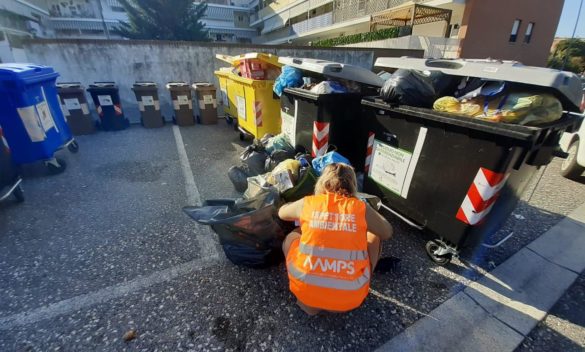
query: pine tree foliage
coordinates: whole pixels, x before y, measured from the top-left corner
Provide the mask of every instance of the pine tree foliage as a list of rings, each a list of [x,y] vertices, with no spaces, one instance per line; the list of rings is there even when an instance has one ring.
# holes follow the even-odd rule
[[[191,0],[118,0],[125,10],[128,16],[128,22],[121,22],[116,31],[122,36],[131,39],[154,40],[202,41],[208,41],[208,32],[203,24],[200,20],[204,15],[208,5],[204,2],[196,4]]]

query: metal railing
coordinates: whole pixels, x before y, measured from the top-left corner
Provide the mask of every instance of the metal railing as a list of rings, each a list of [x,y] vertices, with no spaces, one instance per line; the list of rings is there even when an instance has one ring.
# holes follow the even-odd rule
[[[333,13],[331,12],[318,16],[296,23],[292,25],[292,29],[294,33],[299,34],[321,28],[329,26],[333,24]]]

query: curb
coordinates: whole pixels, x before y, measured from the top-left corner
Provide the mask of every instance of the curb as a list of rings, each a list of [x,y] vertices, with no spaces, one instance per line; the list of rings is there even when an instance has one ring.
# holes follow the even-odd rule
[[[401,333],[377,349],[379,351],[514,351],[573,283],[585,267],[585,203],[545,233],[509,258],[493,270],[455,295]]]

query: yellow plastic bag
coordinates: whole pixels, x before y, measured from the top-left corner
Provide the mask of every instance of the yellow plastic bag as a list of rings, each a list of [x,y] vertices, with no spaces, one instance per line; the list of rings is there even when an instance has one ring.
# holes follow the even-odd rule
[[[458,114],[494,122],[501,122],[525,125],[537,125],[551,122],[560,119],[563,113],[562,106],[559,100],[550,94],[537,94],[522,92],[517,92],[495,98],[478,97],[467,100],[459,100],[453,97],[443,97],[436,100],[432,108],[438,111]],[[489,99],[487,105],[485,99]]]

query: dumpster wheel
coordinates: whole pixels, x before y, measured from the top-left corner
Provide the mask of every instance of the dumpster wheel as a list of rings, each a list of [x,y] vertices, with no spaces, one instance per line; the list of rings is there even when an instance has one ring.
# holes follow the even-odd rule
[[[49,174],[54,175],[55,175],[59,174],[65,171],[66,167],[67,166],[65,161],[61,159],[54,158],[49,160],[45,161],[45,164],[48,170]]]
[[[79,145],[77,141],[76,140],[72,140],[67,146],[68,150],[72,153],[77,153],[79,150]]]
[[[431,240],[426,243],[425,248],[427,254],[431,260],[437,264],[442,266],[448,264],[452,260],[453,254],[449,253],[441,255],[434,254],[443,247],[442,241],[438,240]]]

